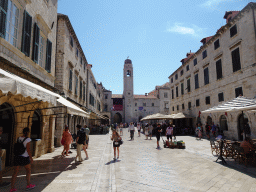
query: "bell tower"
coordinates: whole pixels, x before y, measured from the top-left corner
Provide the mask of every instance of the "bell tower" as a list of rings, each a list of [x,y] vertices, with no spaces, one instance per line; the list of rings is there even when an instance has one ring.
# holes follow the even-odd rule
[[[133,100],[134,96],[133,91],[133,69],[132,62],[131,60],[127,58],[124,63],[123,76],[123,81],[124,85],[123,88],[124,106],[124,112],[125,122],[128,123],[132,122],[133,118]]]

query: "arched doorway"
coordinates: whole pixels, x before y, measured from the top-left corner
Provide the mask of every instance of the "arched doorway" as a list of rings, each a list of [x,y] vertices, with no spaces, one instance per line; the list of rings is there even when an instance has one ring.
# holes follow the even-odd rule
[[[243,113],[239,115],[238,120],[238,138],[239,140],[243,140],[244,138],[243,139],[243,134],[241,134],[244,127],[244,124],[247,123],[248,123],[248,117]]]
[[[113,121],[113,123],[121,123],[122,121],[122,115],[120,113],[116,113],[114,116]]]
[[[9,104],[7,103],[3,103],[5,104],[0,105],[0,127],[3,127],[3,133],[1,137],[2,143],[2,148],[5,149],[6,149],[6,160],[5,164],[6,166],[10,166],[12,164],[13,152],[12,153],[13,147],[13,138],[14,134],[15,119],[13,107]]]
[[[41,134],[42,136],[41,129],[41,121],[42,123],[41,113],[39,109],[37,109],[36,111],[35,109],[32,119],[31,134],[31,139],[33,140],[37,139],[41,139]]]
[[[209,115],[207,118],[207,121],[208,125],[212,125],[212,119]]]
[[[227,121],[227,119],[225,115],[222,115],[220,118],[220,130],[224,131],[222,130],[228,130]]]

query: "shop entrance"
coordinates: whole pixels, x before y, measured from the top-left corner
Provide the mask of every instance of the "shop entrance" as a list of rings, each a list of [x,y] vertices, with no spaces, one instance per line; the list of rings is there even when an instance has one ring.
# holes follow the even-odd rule
[[[2,148],[5,149],[6,149],[6,159],[5,166],[9,166],[12,165],[13,154],[12,149],[13,151],[13,146],[14,140],[13,142],[14,136],[14,129],[15,123],[14,112],[13,108],[10,104],[6,103],[5,103],[1,105],[0,106],[0,127],[3,127],[3,133],[1,138],[2,142]]]
[[[244,137],[243,139],[244,135],[240,133],[244,132],[243,131],[244,125],[246,123],[248,123],[248,119],[246,115],[245,114],[241,114],[240,116],[239,114],[238,121],[238,139],[242,141],[243,141]]]
[[[37,109],[36,111],[35,109],[32,119],[31,134],[31,138],[32,140],[41,139],[41,113],[39,109]]]

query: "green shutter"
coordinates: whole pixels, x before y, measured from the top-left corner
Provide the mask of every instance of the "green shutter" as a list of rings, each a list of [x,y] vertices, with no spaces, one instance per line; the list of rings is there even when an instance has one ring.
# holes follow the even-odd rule
[[[8,4],[8,0],[0,0],[0,37],[5,38],[6,28],[6,19]]]
[[[33,56],[32,54],[33,58],[32,56],[33,62],[34,60],[37,64],[38,63],[39,47],[39,38],[40,30],[37,24],[35,22],[34,27],[34,35],[33,50]]]
[[[22,45],[22,51],[25,55],[29,57],[30,55],[30,49],[31,35],[32,19],[32,17],[25,11],[24,11],[23,28]]]
[[[48,71],[49,74],[51,71],[51,62],[52,48],[52,42],[47,39],[47,43],[46,58],[46,63],[45,70]]]

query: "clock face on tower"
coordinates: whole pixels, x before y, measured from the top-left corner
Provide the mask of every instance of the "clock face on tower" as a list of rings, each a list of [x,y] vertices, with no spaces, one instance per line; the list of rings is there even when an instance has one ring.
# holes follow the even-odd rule
[[[131,92],[129,91],[127,91],[126,95],[127,97],[131,97]]]

